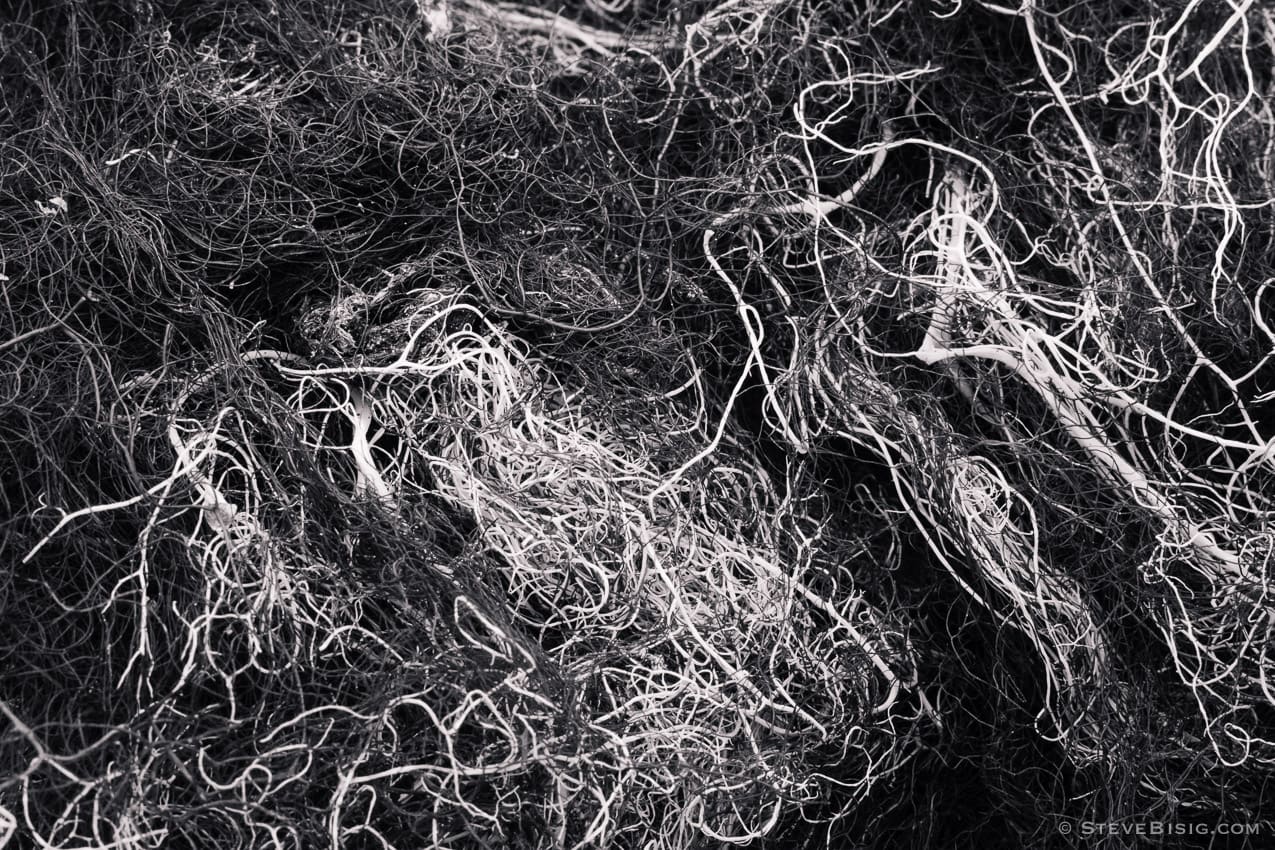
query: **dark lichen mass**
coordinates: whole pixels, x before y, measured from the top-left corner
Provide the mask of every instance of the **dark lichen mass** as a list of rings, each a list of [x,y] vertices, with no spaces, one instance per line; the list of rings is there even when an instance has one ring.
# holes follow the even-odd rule
[[[1275,835],[1268,780],[1275,765],[1275,410],[1275,81],[1275,18],[1266,4],[792,0],[497,2],[485,0],[25,0],[0,10],[0,712],[0,847],[101,848],[664,850],[719,848],[1262,847]]]

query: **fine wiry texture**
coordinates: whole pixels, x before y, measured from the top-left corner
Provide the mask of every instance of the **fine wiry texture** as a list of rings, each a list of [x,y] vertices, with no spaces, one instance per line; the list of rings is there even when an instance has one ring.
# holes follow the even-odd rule
[[[58,848],[378,848],[1131,847],[1153,834],[1168,845],[1261,846],[1275,831],[1266,788],[1275,765],[1275,362],[1275,12],[1254,2],[1055,3],[574,0],[557,6],[467,0],[59,1],[21,3],[0,18],[0,540],[0,846]]]

